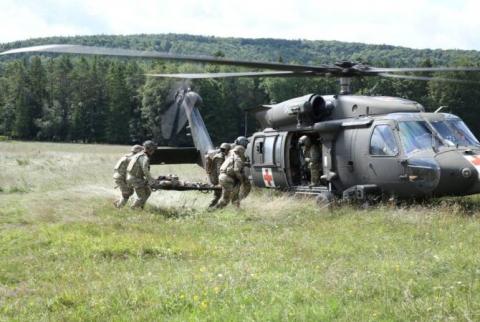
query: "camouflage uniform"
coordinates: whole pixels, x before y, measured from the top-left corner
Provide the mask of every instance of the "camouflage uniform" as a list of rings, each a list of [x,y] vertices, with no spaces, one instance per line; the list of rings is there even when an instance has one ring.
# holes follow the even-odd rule
[[[320,183],[321,173],[321,151],[319,145],[314,143],[315,144],[312,144],[309,150],[309,161],[308,165],[310,170],[311,178],[311,184],[314,186],[318,186],[322,183]]]
[[[311,143],[310,138],[306,136],[303,136],[299,139],[299,143],[302,147],[303,151],[303,155],[310,171],[310,180],[312,186],[317,186],[321,184],[320,180],[321,176],[321,150],[319,145],[315,143]]]
[[[247,197],[251,190],[251,184],[250,182],[243,171],[242,170],[243,175],[243,179],[237,194],[234,196],[234,200],[236,198],[240,200],[244,199]],[[244,136],[238,136],[234,142],[231,146],[231,150],[229,151],[233,151],[237,146],[242,146],[246,149],[249,142],[248,138]],[[244,167],[247,166],[249,167],[250,162],[247,158],[243,152],[241,156],[243,163],[244,161]]]
[[[113,203],[114,205],[119,208],[123,207],[127,203],[129,198],[134,192],[133,187],[127,184],[126,179],[127,173],[127,167],[132,157],[137,153],[142,151],[143,147],[139,145],[134,145],[131,150],[131,153],[127,154],[120,158],[114,168],[114,172],[113,177],[116,189],[118,187],[121,193],[121,197]]]
[[[143,208],[147,200],[151,194],[151,190],[150,185],[155,182],[150,173],[150,169],[149,154],[153,153],[154,148],[150,149],[146,147],[146,143],[144,143],[145,151],[142,152],[135,155],[130,161],[127,168],[127,183],[132,186],[136,193],[137,197],[132,205],[132,209],[137,208]]]
[[[221,165],[220,172],[219,181],[222,188],[222,196],[216,207],[219,208],[223,208],[231,202],[239,208],[240,203],[239,192],[241,184],[245,181],[246,178],[243,171],[244,169],[244,161],[243,157],[244,153],[244,147],[237,146],[230,155],[226,158],[225,162]]]
[[[213,151],[206,156],[206,171],[208,175],[210,183],[214,185],[218,185],[219,181],[220,169],[230,149],[230,145],[226,143],[222,143],[220,149]],[[218,202],[222,194],[220,190],[215,190],[213,199],[209,205],[209,207],[214,207]]]

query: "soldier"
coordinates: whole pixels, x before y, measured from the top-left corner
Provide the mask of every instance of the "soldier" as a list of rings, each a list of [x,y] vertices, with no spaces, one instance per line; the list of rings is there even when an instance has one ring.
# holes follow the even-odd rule
[[[239,208],[240,202],[240,198],[238,197],[241,184],[247,179],[244,173],[244,157],[245,149],[242,145],[237,145],[228,156],[220,169],[219,181],[222,188],[222,196],[216,207],[221,208],[225,207],[230,201]]]
[[[246,175],[244,180],[240,187],[239,192],[238,198],[241,200],[247,197],[251,190],[251,184]],[[244,136],[240,136],[235,139],[234,143],[231,148],[231,152],[236,146],[242,146],[246,149],[249,142],[248,138]],[[244,161],[244,166],[249,167],[250,165],[250,161],[243,153],[242,157],[243,163]]]
[[[143,208],[151,193],[150,185],[155,182],[150,173],[150,164],[149,157],[156,151],[156,144],[152,141],[149,140],[144,142],[143,147],[143,152],[136,154],[130,161],[127,168],[127,183],[131,185],[135,191],[137,197],[132,205],[132,209],[139,208]]]
[[[143,150],[143,147],[140,145],[134,145],[131,149],[131,153],[125,155],[120,158],[116,164],[114,168],[114,172],[113,177],[116,189],[118,187],[121,193],[121,197],[113,203],[118,208],[123,207],[128,201],[128,200],[133,193],[133,187],[127,184],[126,180],[127,172],[127,167],[132,157]]]
[[[321,169],[321,153],[319,145],[311,142],[311,140],[308,136],[304,135],[299,139],[299,145],[302,149],[304,158],[307,165],[310,170],[310,180],[312,186],[316,186],[320,185]]]
[[[207,154],[206,159],[206,166],[205,166],[207,174],[209,178],[210,183],[214,185],[218,185],[219,183],[220,168],[224,161],[230,150],[230,144],[226,143],[222,143],[219,149],[211,152],[212,153]],[[214,190],[214,197],[210,204],[209,203],[209,208],[215,207],[220,198],[222,194],[220,190]]]

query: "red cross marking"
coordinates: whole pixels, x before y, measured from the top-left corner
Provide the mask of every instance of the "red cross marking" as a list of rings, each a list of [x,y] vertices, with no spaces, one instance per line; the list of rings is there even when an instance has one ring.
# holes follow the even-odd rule
[[[471,157],[471,163],[476,166],[480,166],[480,156],[475,156]]]
[[[268,186],[272,186],[273,181],[273,177],[270,173],[269,169],[264,169],[263,178],[265,182],[267,185]]]

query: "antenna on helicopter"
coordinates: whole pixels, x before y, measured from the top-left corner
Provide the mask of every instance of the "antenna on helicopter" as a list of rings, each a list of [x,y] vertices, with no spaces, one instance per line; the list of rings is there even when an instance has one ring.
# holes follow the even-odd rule
[[[441,106],[435,110],[434,113],[438,113],[445,108],[447,108],[447,106]]]
[[[367,95],[372,95],[376,92],[375,91],[379,84],[379,82],[376,82],[374,86],[368,90],[367,91]]]
[[[248,112],[246,109],[244,112],[244,136],[247,137],[248,127]]]

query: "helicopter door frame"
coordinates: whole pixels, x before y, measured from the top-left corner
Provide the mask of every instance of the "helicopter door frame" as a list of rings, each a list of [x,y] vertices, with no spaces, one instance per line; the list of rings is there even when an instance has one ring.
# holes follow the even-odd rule
[[[366,171],[367,171],[370,183],[376,184],[384,191],[395,191],[399,185],[403,184],[402,177],[404,173],[404,168],[401,162],[403,153],[400,138],[397,129],[396,122],[389,120],[383,120],[373,123],[368,137],[368,144],[367,157],[368,159]],[[376,130],[381,127],[386,127],[389,129],[395,144],[396,149],[392,151],[393,153],[383,155],[381,154],[372,154],[372,140]],[[381,151],[385,152],[386,146]],[[386,139],[382,135],[382,139]]]
[[[284,188],[287,184],[285,172],[283,168],[284,162],[284,150],[286,132],[274,132],[272,133],[262,133],[253,137],[253,146],[251,172],[252,178],[256,186],[271,188]]]

